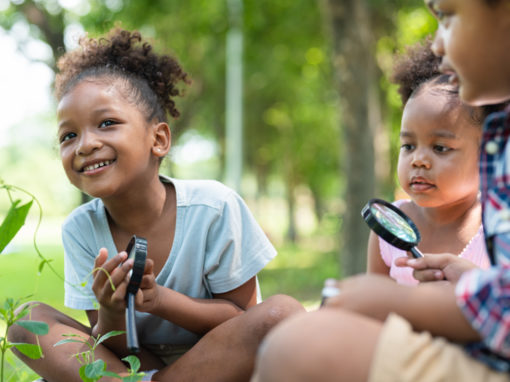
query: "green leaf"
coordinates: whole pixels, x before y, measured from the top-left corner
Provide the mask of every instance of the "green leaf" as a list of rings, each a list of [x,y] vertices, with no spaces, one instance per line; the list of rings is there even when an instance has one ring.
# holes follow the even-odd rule
[[[99,379],[100,378],[93,379],[86,376],[85,370],[88,365],[84,365],[80,367],[79,372],[80,378],[81,378],[83,382],[93,382]]]
[[[82,338],[82,336],[78,334],[71,333],[69,334],[62,334],[63,337],[75,337]]]
[[[10,345],[12,345],[19,351],[26,356],[32,359],[37,359],[41,357],[42,355],[42,351],[40,347],[40,346],[34,344],[18,343],[13,343]]]
[[[30,208],[33,202],[32,200],[24,205],[18,206],[21,200],[17,200],[12,203],[10,208],[5,218],[0,226],[0,254],[11,240],[12,240],[19,230],[24,224]]]
[[[87,377],[93,379],[99,379],[103,374],[103,373],[106,369],[106,365],[104,361],[100,359],[97,360],[90,364],[86,365],[84,370]]]
[[[25,305],[22,309],[22,310],[18,312],[14,318],[14,321],[17,321],[23,318],[28,315],[30,311],[35,305]]]
[[[48,334],[49,328],[47,323],[39,321],[24,320],[22,321],[18,321],[14,324],[16,324],[37,335],[44,335]]]
[[[126,332],[124,331],[111,331],[107,333],[99,338],[96,344],[97,345],[98,345],[111,337],[123,334]]]
[[[59,341],[53,345],[54,347],[69,343],[84,343],[84,341],[75,339],[64,339]]]
[[[43,269],[45,265],[50,263],[52,260],[53,259],[47,260],[48,259],[43,259],[39,264],[38,268],[38,272],[39,274],[42,273]]]
[[[129,367],[132,373],[137,373],[140,367],[140,363],[139,358],[133,355],[130,355],[125,357],[122,360],[128,363],[130,367]]]
[[[115,378],[120,379],[122,379],[122,377],[116,373],[109,371],[103,371],[102,373],[102,377],[103,376],[107,377],[106,376]]]
[[[122,381],[125,382],[136,382],[141,381],[143,377],[146,374],[142,373],[137,373],[137,374],[126,376],[122,378]]]

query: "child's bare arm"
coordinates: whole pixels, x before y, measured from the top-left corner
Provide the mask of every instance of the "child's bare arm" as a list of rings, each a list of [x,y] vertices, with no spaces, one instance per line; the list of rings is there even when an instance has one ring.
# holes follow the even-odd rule
[[[382,274],[388,276],[390,270],[382,258],[380,250],[379,242],[379,238],[375,233],[371,231],[369,237],[368,243],[367,258],[367,273],[373,273]]]
[[[338,307],[356,312],[382,321],[386,319],[389,313],[393,312],[403,317],[409,321],[415,330],[422,331],[428,331],[437,336],[441,336],[457,342],[463,342],[476,341],[480,339],[479,335],[470,325],[461,312],[456,303],[453,284],[446,282],[429,283],[417,286],[402,286],[385,277],[377,275],[362,275],[349,278],[339,283],[340,291],[338,296],[328,299],[326,307],[331,308]]]

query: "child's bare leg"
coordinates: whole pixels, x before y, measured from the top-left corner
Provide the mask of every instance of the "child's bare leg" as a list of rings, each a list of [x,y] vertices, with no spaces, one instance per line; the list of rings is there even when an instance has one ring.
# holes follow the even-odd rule
[[[90,337],[90,329],[79,322],[51,307],[41,303],[31,310],[30,319],[47,323],[49,327],[49,334],[37,337],[45,358],[33,360],[16,351],[13,352],[25,363],[37,373],[49,381],[54,382],[64,382],[81,381],[79,374],[80,363],[71,355],[88,350],[87,346],[77,343],[71,343],[54,347],[55,343],[65,338],[62,334],[76,334],[86,338]],[[125,373],[127,369],[117,356],[104,346],[99,345],[95,352],[95,359],[101,359],[106,362],[108,370],[118,373]],[[9,340],[13,342],[36,343],[36,336],[19,326],[15,325],[9,330]],[[101,380],[108,381],[111,379],[105,378]],[[155,366],[150,364],[149,368]]]
[[[294,299],[288,296],[278,295],[269,298],[262,303],[251,308],[241,315],[229,320],[210,331],[190,350],[172,365],[155,374],[153,381],[181,381],[236,382],[249,381],[253,370],[255,357],[259,344],[270,329],[278,323],[291,315],[304,311],[303,307]]]
[[[284,322],[269,333],[260,348],[252,382],[275,382],[288,381],[299,382],[304,381],[331,382],[346,381],[350,382],[367,381],[371,363],[382,326],[381,322],[345,311],[330,309],[325,309],[319,311],[295,316]]]

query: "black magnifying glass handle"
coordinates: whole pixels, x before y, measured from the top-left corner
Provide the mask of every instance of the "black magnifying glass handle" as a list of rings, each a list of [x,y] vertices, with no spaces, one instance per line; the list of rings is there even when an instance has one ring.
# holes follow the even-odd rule
[[[413,247],[409,250],[414,258],[419,258],[424,257],[423,253],[416,247]]]
[[[126,300],[126,310],[125,314],[126,328],[126,346],[131,353],[139,353],[139,344],[136,326],[135,311],[135,296],[140,286],[143,277],[147,252],[147,242],[144,238],[133,236],[128,245],[126,251],[128,254],[128,258],[134,258],[133,268],[130,272],[130,280],[127,287]]]
[[[135,295],[131,293],[128,293],[126,299],[127,297],[127,306],[125,314],[126,325],[126,329],[127,347],[130,352],[135,353],[139,353],[139,346],[137,332],[136,328],[135,313]]]

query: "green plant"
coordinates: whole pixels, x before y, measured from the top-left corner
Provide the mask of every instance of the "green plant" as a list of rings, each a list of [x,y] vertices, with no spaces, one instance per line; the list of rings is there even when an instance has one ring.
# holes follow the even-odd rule
[[[42,353],[40,346],[26,343],[12,343],[8,341],[7,336],[8,331],[11,326],[16,324],[37,335],[44,335],[48,333],[48,325],[44,322],[29,320],[20,320],[29,314],[30,310],[36,305],[25,305],[20,311],[16,312],[16,309],[21,305],[21,300],[15,300],[11,298],[7,298],[2,308],[0,308],[0,319],[6,323],[6,329],[3,337],[0,337],[0,350],[1,354],[0,369],[0,382],[4,381],[5,366],[5,355],[8,350],[14,347],[20,352],[29,358],[36,359],[41,357]]]
[[[5,334],[0,339],[0,382],[4,382],[5,366],[5,355],[8,350],[14,347],[20,352],[28,357],[35,359],[40,358],[42,354],[40,346],[38,345],[23,343],[13,343],[9,342],[7,335],[9,328],[16,324],[37,335],[44,335],[48,333],[48,326],[46,323],[32,320],[20,320],[29,314],[34,305],[26,305],[18,311],[15,310],[21,305],[21,300],[15,300],[11,298],[7,298],[0,310],[0,319],[5,322]],[[31,194],[20,188],[5,184],[0,178],[0,189],[5,189],[8,195],[11,204],[6,216],[3,220],[0,226],[0,254],[16,235],[19,230],[24,224],[29,211],[34,201],[38,204],[40,213],[38,227],[42,218],[42,211],[36,198]],[[31,200],[23,204],[20,199],[13,199],[12,190],[17,190],[22,192],[29,196]],[[34,246],[41,260],[39,267],[40,272],[44,266],[50,262],[42,256],[35,243],[35,233],[34,235]]]
[[[97,381],[101,378],[107,376],[117,378],[125,382],[133,382],[140,381],[144,374],[143,372],[139,372],[140,362],[136,356],[131,355],[121,359],[129,364],[128,372],[128,376],[121,376],[115,373],[106,370],[106,363],[100,359],[95,360],[95,350],[99,344],[111,337],[125,333],[122,331],[111,331],[102,336],[100,335],[96,338],[92,337],[92,344],[89,339],[75,334],[71,334],[63,335],[67,338],[57,342],[54,346],[70,343],[80,343],[88,347],[88,350],[77,353],[73,355],[78,361],[82,365],[78,371],[83,382],[92,382]]]
[[[0,190],[4,189],[7,193],[11,204],[6,216],[0,226],[0,254],[15,236],[23,225],[25,224],[26,218],[31,207],[34,202],[36,203],[39,212],[37,224],[33,237],[33,246],[40,260],[38,268],[38,272],[41,273],[45,265],[48,265],[51,270],[61,279],[64,280],[51,265],[52,260],[44,257],[38,247],[36,239],[39,228],[42,220],[42,208],[38,200],[34,195],[22,188],[13,185],[7,184],[0,178]],[[24,194],[31,199],[22,205],[21,199],[16,199],[12,196],[14,191],[18,191]]]
[[[41,273],[46,264],[56,276],[65,281],[51,265],[52,260],[45,258],[37,246],[36,235],[42,220],[42,207],[35,196],[22,188],[7,184],[0,178],[0,188],[6,191],[10,201],[10,207],[0,226],[0,255],[25,223],[29,211],[34,202],[38,205],[39,215],[33,238],[33,246],[40,260],[37,272]],[[35,359],[42,357],[42,351],[39,345],[23,343],[12,343],[8,341],[7,334],[10,327],[16,324],[37,335],[46,335],[49,329],[47,323],[30,320],[20,320],[31,313],[29,312],[36,304],[26,305],[19,311],[15,310],[21,306],[21,300],[15,300],[8,297],[0,311],[0,319],[6,323],[5,335],[0,338],[0,382],[4,382],[5,364],[5,355],[8,350],[14,347],[20,352],[30,358]],[[87,344],[89,350],[74,355],[81,365],[80,376],[84,382],[96,381],[105,376],[114,377],[127,382],[140,381],[144,374],[138,371],[140,367],[140,360],[135,356],[129,356],[122,359],[129,364],[128,375],[122,377],[115,373],[106,370],[106,363],[100,359],[95,360],[94,353],[97,346],[108,338],[124,332],[114,331],[93,339],[92,345],[82,337],[75,335],[67,335],[71,337],[58,342],[55,346],[70,342],[76,342]],[[31,198],[28,202],[22,203],[21,199],[15,199],[13,194],[16,190]],[[107,274],[113,289],[115,289],[109,274]],[[96,269],[106,272],[103,268]]]

